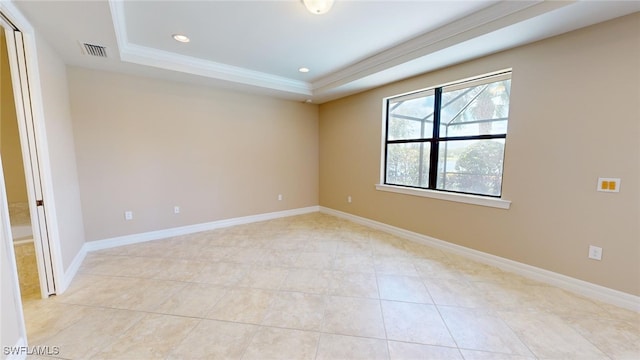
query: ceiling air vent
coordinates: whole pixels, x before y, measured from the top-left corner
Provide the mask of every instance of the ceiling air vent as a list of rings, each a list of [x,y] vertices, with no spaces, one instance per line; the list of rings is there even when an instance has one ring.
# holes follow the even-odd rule
[[[106,58],[107,54],[106,47],[103,46],[86,43],[82,43],[82,47],[85,54],[98,57],[102,57]]]

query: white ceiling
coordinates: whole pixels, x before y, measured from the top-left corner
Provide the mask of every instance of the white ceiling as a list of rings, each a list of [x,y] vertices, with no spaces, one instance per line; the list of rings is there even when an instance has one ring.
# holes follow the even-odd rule
[[[542,39],[640,10],[640,1],[497,1],[493,0],[445,1],[376,1],[336,0],[333,9],[325,16],[308,13],[299,0],[174,1],[156,0],[134,1],[26,1],[13,2],[63,58],[67,64],[247,91],[301,101],[312,99],[314,103],[320,103],[446,66]],[[105,59],[85,55],[80,46],[82,42],[106,46],[109,57]],[[177,33],[188,35],[192,42],[185,44],[176,42],[170,36]],[[311,68],[309,74],[298,73],[298,67]]]

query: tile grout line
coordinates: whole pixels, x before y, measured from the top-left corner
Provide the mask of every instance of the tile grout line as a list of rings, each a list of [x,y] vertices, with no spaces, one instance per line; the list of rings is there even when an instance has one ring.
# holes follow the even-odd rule
[[[209,308],[209,311],[219,303],[224,296],[234,289],[256,289],[278,293],[292,293],[311,294],[323,297],[323,311],[322,321],[319,331],[264,325],[264,321],[277,298],[272,298],[259,324],[247,323],[232,321],[206,318],[207,314],[200,316],[187,316],[151,311],[130,309],[100,305],[88,305],[81,303],[74,302],[68,303],[61,300],[58,304],[62,306],[76,306],[86,308],[90,308],[109,309],[134,312],[144,314],[159,314],[161,315],[194,318],[199,320],[196,326],[190,330],[190,334],[193,333],[194,329],[205,320],[210,321],[218,321],[236,324],[248,324],[257,326],[257,330],[252,335],[242,353],[244,357],[249,347],[255,339],[258,332],[268,328],[276,328],[300,331],[319,333],[318,342],[316,345],[316,358],[320,350],[320,341],[323,334],[329,334],[357,338],[383,340],[378,338],[365,336],[341,334],[323,331],[326,325],[326,317],[329,301],[332,296],[336,296],[346,298],[377,300],[384,330],[384,340],[386,341],[387,357],[390,357],[389,341],[386,320],[384,316],[382,302],[387,300],[382,299],[379,281],[379,277],[385,275],[391,274],[381,274],[377,267],[373,263],[373,276],[375,276],[375,282],[377,289],[377,299],[366,296],[354,295],[333,295],[334,289],[338,286],[332,282],[325,288],[321,294],[293,289],[283,290],[288,277],[297,270],[303,269],[310,270],[320,273],[330,272],[332,275],[340,273],[347,274],[372,274],[367,272],[337,270],[334,265],[338,255],[338,245],[345,244],[343,249],[350,249],[348,242],[343,242],[349,238],[339,240],[335,240],[335,237],[328,235],[323,235],[321,241],[337,241],[333,251],[331,252],[333,261],[329,268],[321,267],[321,269],[309,268],[298,266],[297,262],[302,253],[309,252],[325,253],[321,251],[306,251],[308,244],[304,247],[288,249],[280,247],[289,246],[286,238],[283,244],[269,247],[264,245],[262,241],[257,242],[261,247],[238,247],[244,249],[267,250],[271,252],[290,252],[295,253],[295,261],[290,264],[288,263],[281,268],[286,269],[285,275],[280,279],[276,289],[258,287],[251,285],[245,286],[237,285],[241,280],[236,281],[232,284],[217,284],[205,282],[198,282],[193,279],[159,279],[154,276],[148,277],[143,277],[118,274],[93,274],[90,272],[82,272],[83,275],[92,276],[98,279],[104,279],[108,278],[115,279],[120,278],[135,279],[141,281],[154,281],[172,283],[176,284],[176,289],[165,299],[160,299],[159,304],[164,304],[190,284],[205,285],[214,288],[219,288],[223,290],[222,296],[218,297]],[[440,305],[436,304],[429,288],[426,284],[427,280],[418,269],[415,259],[426,258],[418,256],[415,257],[407,255],[401,256],[387,250],[377,251],[372,247],[372,251],[369,255],[370,258],[385,259],[401,258],[410,262],[417,274],[417,277],[431,299],[432,303],[451,338],[459,354],[463,357],[460,347],[456,339],[452,334],[450,326],[445,321],[441,307],[446,305]],[[226,258],[230,254],[225,254],[222,258],[213,260],[194,258],[187,256],[182,256],[178,258],[181,260],[205,262],[211,264],[226,263],[239,265],[244,268],[243,278],[247,277],[251,269],[261,267],[268,268],[279,267],[273,263],[275,258],[276,264],[278,254],[273,254],[277,256],[265,263],[237,261],[230,261]],[[565,325],[570,326],[573,331],[576,332],[607,357],[612,356],[599,348],[592,340],[592,338],[585,336],[576,328],[576,325],[565,321],[565,317],[560,317]],[[119,257],[159,259],[161,261],[168,258],[160,256],[140,256],[128,254],[95,254],[103,257],[113,256],[115,262]],[[285,234],[289,231],[315,231],[320,225],[312,226],[299,226],[292,229],[284,229],[280,231],[273,231],[273,239],[277,238],[278,234]],[[531,355],[536,356],[526,343],[522,340],[516,331],[498,314],[498,319],[513,332],[517,339],[524,345]],[[606,316],[598,315],[598,318],[608,319],[619,321],[621,316],[611,310],[602,308]],[[62,331],[71,327],[82,319],[80,319],[64,327],[48,337],[54,336]],[[400,300],[388,300],[391,302],[415,304],[419,304],[426,305],[424,303]],[[245,234],[257,231],[265,231],[258,228],[243,231],[242,233]],[[448,307],[453,307],[465,309],[473,309],[474,307],[452,305]],[[415,344],[425,345],[449,348],[453,347],[437,345],[424,344],[416,341]],[[474,283],[474,279],[464,277],[460,280],[470,283]],[[481,273],[473,272],[473,276],[482,276],[488,280],[492,280]],[[503,352],[497,352],[472,349],[467,349],[489,353],[501,354]],[[348,227],[341,226],[340,232],[350,231]],[[483,306],[480,307],[494,311],[493,307]],[[410,249],[406,249],[410,254],[414,254],[414,250]],[[209,246],[205,243],[201,243],[200,248]],[[229,241],[233,240],[233,235],[224,235],[229,237]],[[412,343],[414,342],[398,340],[398,342],[407,343]],[[345,252],[344,256],[353,255],[349,252]],[[563,308],[558,308],[557,311],[567,311]],[[278,225],[272,220],[270,225]],[[443,262],[439,259],[434,259],[434,261]],[[373,244],[370,239],[369,244],[371,247]],[[305,240],[311,241],[311,237]],[[449,258],[445,252],[445,258]],[[191,252],[186,250],[185,254]],[[465,266],[465,269],[472,269]],[[450,281],[444,278],[443,281]],[[219,247],[229,247],[213,245]],[[180,284],[182,287],[178,288]],[[182,343],[186,338],[181,341]]]
[[[378,276],[378,271],[376,267],[375,266],[375,259],[374,261],[374,274],[376,281],[376,285],[378,293],[378,304],[380,309],[383,325],[383,326],[385,333],[386,346],[385,346],[387,354],[387,355],[388,360],[391,356],[391,353],[389,347],[389,340],[385,318],[383,309],[382,304],[382,296],[380,292],[380,288]]]

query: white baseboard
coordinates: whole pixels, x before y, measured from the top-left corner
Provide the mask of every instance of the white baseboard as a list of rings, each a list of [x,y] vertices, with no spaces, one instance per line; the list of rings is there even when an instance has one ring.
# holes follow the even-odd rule
[[[8,354],[5,359],[8,360],[22,360],[27,359],[27,351],[25,351],[27,348],[27,343],[25,338],[21,337],[20,337],[12,349],[9,350],[15,350],[11,352],[13,353]],[[4,348],[3,351],[4,353]]]
[[[550,271],[465,247],[383,223],[347,213],[324,207],[320,207],[320,212],[338,217],[410,240],[464,256],[480,262],[486,264],[539,281],[598,300],[631,310],[640,312],[640,297]]]
[[[68,268],[64,270],[63,277],[61,282],[56,290],[56,294],[61,294],[65,292],[68,288],[72,281],[76,275],[87,253],[86,242],[81,248],[72,261]]]
[[[228,219],[161,230],[143,233],[122,236],[89,242],[85,243],[75,257],[71,264],[64,272],[61,288],[57,289],[57,294],[61,294],[66,291],[77,273],[84,259],[89,252],[133,244],[200,232],[233,226],[287,217],[311,213],[319,211],[319,206],[308,207],[288,210],[254,215]]]
[[[128,235],[88,242],[84,244],[83,249],[88,252],[155,240],[184,235],[205,231],[245,224],[311,213],[319,211],[319,205],[310,207],[281,211],[215,221],[211,222],[191,225],[137,234]]]
[[[631,310],[640,312],[640,297],[543,269],[497,256],[451,243],[421,234],[362,217],[320,206],[302,208],[282,211],[221,220],[217,221],[174,228],[93,241],[85,243],[64,274],[63,283],[63,289],[58,289],[59,294],[66,290],[76,274],[88,252],[172,237],[239,225],[316,212],[324,213],[338,217],[410,240],[464,256],[483,263],[567,290],[598,300]]]

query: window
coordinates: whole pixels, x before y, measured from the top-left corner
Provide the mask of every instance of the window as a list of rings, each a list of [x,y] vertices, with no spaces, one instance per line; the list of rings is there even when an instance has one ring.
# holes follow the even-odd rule
[[[469,81],[438,87],[387,99],[386,119],[384,184],[423,189],[497,197],[501,195],[504,152],[508,126],[511,73],[505,72],[495,75],[485,76]]]

